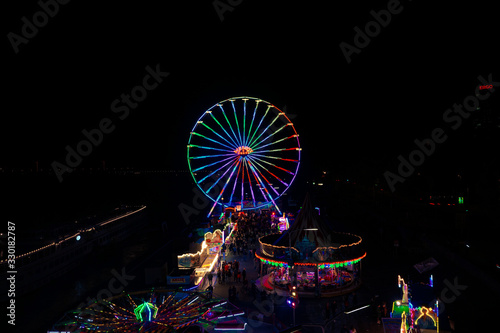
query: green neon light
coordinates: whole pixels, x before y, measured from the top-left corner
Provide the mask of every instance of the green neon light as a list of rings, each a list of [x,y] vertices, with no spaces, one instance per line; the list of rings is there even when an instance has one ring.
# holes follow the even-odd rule
[[[253,134],[248,142],[250,143],[252,142],[254,137],[258,131],[264,119],[268,113],[268,112],[271,107],[271,105],[268,105],[266,110],[258,125],[255,130]],[[250,147],[250,144],[249,145]]]
[[[241,143],[239,142],[238,141],[238,138],[233,129],[230,123],[222,106],[223,105],[219,105],[220,110],[221,109],[225,119],[230,129],[233,134],[234,140],[238,143],[237,146],[241,146]]]
[[[135,308],[134,311],[136,317],[139,322],[144,322],[145,320],[150,321],[156,317],[158,310],[158,308],[154,305],[153,304],[148,302],[145,302]],[[146,315],[145,317],[142,315]]]

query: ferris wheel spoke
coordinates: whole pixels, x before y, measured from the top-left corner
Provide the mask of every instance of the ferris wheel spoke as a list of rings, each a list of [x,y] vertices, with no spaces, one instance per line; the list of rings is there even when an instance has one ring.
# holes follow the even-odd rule
[[[292,162],[299,163],[299,160],[293,159],[284,158],[275,156],[267,155],[263,155],[259,153],[252,153],[252,157],[256,156],[264,158],[276,159],[277,160],[288,161]]]
[[[289,185],[279,177],[275,175],[275,174],[270,171],[264,166],[255,160],[252,160],[254,163],[256,165],[263,169],[268,173],[279,181],[284,185],[288,187]]]
[[[298,148],[299,147],[295,147],[291,148],[280,148],[268,150],[265,150],[257,151],[257,153],[266,153],[273,152],[290,151],[297,150]]]
[[[282,114],[278,114],[270,123],[256,138],[252,140],[249,144],[250,147],[254,146],[255,142],[257,142],[258,139],[273,125],[280,116]]]
[[[258,146],[254,148],[253,149],[254,152],[258,152],[260,148],[261,149],[271,145],[276,144],[289,139],[298,137],[298,134],[295,134],[290,136],[282,138],[259,147]]]
[[[227,186],[234,173],[234,172],[239,165],[241,160],[241,158],[238,158],[238,160],[232,170],[231,174],[227,179],[217,198],[214,203],[207,216],[208,217],[210,216],[213,210],[219,201]],[[230,169],[229,167],[228,171]],[[227,174],[227,171],[226,172]]]
[[[260,121],[251,137],[249,141],[250,144],[252,142],[254,137],[258,131],[264,119],[267,115],[271,107],[271,105],[268,105],[266,110]]]
[[[211,150],[221,151],[231,153],[229,152],[233,152],[233,150],[223,149],[217,148],[206,146],[196,145],[194,144],[190,144],[189,147],[192,148],[197,148]]]
[[[240,146],[243,146],[244,144],[244,142],[242,138],[240,129],[237,114],[236,109],[234,104],[234,100],[229,101],[231,102],[232,107],[235,120],[235,122],[237,126],[237,131],[240,144]]]
[[[264,193],[263,188],[265,187],[261,186],[261,185],[259,180],[256,175],[256,174],[252,169],[251,172],[254,178],[255,182],[257,185],[257,186],[260,191],[263,198],[266,202],[269,202],[267,195]],[[248,163],[247,164],[248,166]]]
[[[234,150],[235,144],[234,142],[232,143],[218,133],[204,122],[201,123],[201,124],[208,129],[213,133],[226,142],[230,146],[226,146],[226,145],[219,142],[204,135],[200,134],[196,132],[192,132],[192,134],[199,136],[214,142],[227,147],[229,148],[233,148]]]
[[[233,134],[234,141],[236,142],[237,146],[241,146],[242,145],[240,141],[238,141],[238,138],[233,128],[230,123],[228,118],[222,105],[223,104],[219,104],[219,108],[221,109],[225,119],[230,129]]]
[[[288,124],[286,124],[284,125],[258,142],[253,142],[255,143],[251,146],[250,147],[254,150],[258,149],[260,144],[265,143],[268,138],[272,137],[278,133],[286,127],[290,125]]]
[[[224,178],[225,174],[226,175],[233,165],[234,164],[236,165],[234,166],[230,176],[228,177],[224,186],[220,194],[220,196],[221,196],[227,185],[227,184],[232,177],[237,166],[239,166],[240,162],[240,158],[238,156],[238,158],[234,160],[232,165],[226,169],[226,170],[206,191],[206,193],[210,192],[210,191],[214,186],[218,184],[220,180]],[[219,197],[216,201],[217,201],[221,198]]]
[[[233,189],[231,193],[231,194],[230,198],[229,203],[230,206],[233,201],[233,196],[236,188],[239,172],[240,174],[240,169],[242,164],[240,162],[240,166],[238,168],[238,172],[237,170],[235,181],[234,179]]]
[[[278,169],[286,172],[292,175],[295,175],[295,173],[290,170],[286,169],[268,161],[262,159],[255,156],[252,156],[252,160],[256,160],[267,164],[272,166]]]
[[[253,207],[257,206],[256,205],[256,202],[254,194],[253,189],[252,183],[249,170],[248,169],[248,161],[246,160],[244,161],[245,167],[247,171],[248,180],[251,193],[253,202]]]
[[[249,127],[248,132],[247,138],[247,142],[248,144],[249,140],[252,129],[254,122],[257,109],[259,105],[260,100],[257,100],[256,103],[256,105],[253,112],[252,120]]]
[[[244,146],[246,146],[245,130],[246,128],[246,103],[248,99],[246,98],[244,98],[243,101],[244,102],[243,109],[243,122],[242,141]]]
[[[264,185],[258,174],[257,175],[256,170],[250,161],[250,167],[252,171],[256,177],[259,181],[259,182],[264,189],[268,197],[275,207],[279,213],[280,215],[281,213],[276,203],[267,189]],[[269,183],[265,177],[261,174],[261,175],[266,181],[269,184]],[[272,187],[273,186],[269,185],[270,186]],[[266,201],[268,201],[267,199]],[[260,172],[259,173],[260,175]]]
[[[251,171],[256,183],[257,183],[258,187],[261,192],[263,199],[267,202],[271,201],[269,199],[268,192],[266,188],[259,177],[258,177],[257,173],[253,167],[253,166],[249,164]],[[263,192],[265,191],[266,193]]]
[[[234,163],[238,157],[235,158],[231,157],[227,159],[222,160],[225,161],[229,159],[232,159],[232,161],[231,160],[224,165],[220,167],[214,171],[212,172],[208,175],[199,180],[197,183],[200,184],[207,178],[210,177],[218,172],[223,168],[225,167],[232,162],[233,162]],[[220,163],[220,161],[217,162],[212,164]]]
[[[275,194],[279,196],[280,195],[278,191],[273,187],[271,182],[266,178],[258,167],[258,164],[254,163],[255,162],[250,160],[248,161],[252,169],[255,170],[256,170],[259,175],[265,180],[271,190],[272,189],[275,193]]]
[[[218,133],[203,122],[202,124],[206,127],[210,129],[215,134],[223,139],[235,148],[239,146],[237,142],[234,139],[226,130],[213,114],[212,111],[210,114],[212,118],[220,127],[227,136],[232,142],[231,144],[227,139],[223,137]]]
[[[244,186],[245,174],[245,170],[244,166],[241,170],[242,174],[241,175],[241,209],[243,209],[244,205]],[[243,165],[245,161],[245,158],[243,158]]]
[[[234,156],[234,153],[230,154],[225,154],[211,155],[195,156],[190,156],[189,159],[199,159],[210,158],[221,157],[230,156]]]

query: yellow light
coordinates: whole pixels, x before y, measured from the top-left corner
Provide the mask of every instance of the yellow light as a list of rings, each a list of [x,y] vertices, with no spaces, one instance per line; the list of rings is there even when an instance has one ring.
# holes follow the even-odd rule
[[[427,315],[429,317],[433,320],[434,324],[434,326],[438,326],[436,325],[436,321],[433,316],[433,312],[431,308],[421,307],[420,312],[421,313],[419,317],[415,320],[415,324],[418,324],[418,320],[423,316],[426,314],[426,313],[423,312],[423,310],[426,310],[427,313]]]
[[[206,241],[203,241],[202,244],[202,249],[199,251],[195,253],[188,253],[178,256],[178,258],[184,258],[182,257],[192,256],[201,255],[203,251],[207,248]]]

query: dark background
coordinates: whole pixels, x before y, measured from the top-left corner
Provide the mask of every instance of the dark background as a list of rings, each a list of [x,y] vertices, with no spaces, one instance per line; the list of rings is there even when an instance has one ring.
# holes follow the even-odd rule
[[[414,139],[427,137],[432,129],[443,125],[442,116],[445,110],[472,93],[478,84],[476,76],[495,72],[494,10],[490,2],[474,2],[439,4],[417,1],[401,1],[402,11],[358,54],[353,54],[351,64],[347,63],[339,47],[341,41],[353,44],[354,26],[362,27],[372,19],[369,11],[386,9],[387,1],[330,5],[283,2],[243,1],[231,11],[226,11],[222,22],[210,1],[159,3],[153,2],[104,4],[73,1],[60,6],[58,14],[15,54],[8,40],[4,37],[5,92],[2,128],[2,167],[30,167],[37,160],[44,167],[64,158],[66,145],[74,146],[82,139],[81,130],[95,127],[102,118],[115,116],[110,110],[111,102],[142,82],[146,66],[159,66],[171,75],[139,105],[92,154],[84,160],[81,167],[97,165],[104,159],[111,164],[143,167],[186,168],[185,145],[191,128],[203,111],[220,100],[239,95],[259,96],[298,116],[295,122],[304,146],[304,164],[317,165],[318,160],[340,168],[369,163],[383,171],[386,163],[412,150]],[[23,15],[30,19],[40,8],[34,0],[6,11],[4,36],[9,32],[20,33]]]
[[[15,53],[7,37],[10,32],[21,34],[24,15],[31,22],[40,8],[36,0],[4,3],[2,13],[3,94],[0,120],[0,161],[1,221],[15,221],[18,233],[47,228],[123,204],[146,204],[152,207],[153,222],[167,221],[171,232],[187,226],[178,208],[179,204],[193,205],[192,179],[187,171],[186,150],[190,130],[203,112],[217,102],[231,97],[244,95],[262,98],[291,114],[303,149],[299,174],[289,192],[301,204],[307,184],[327,169],[331,178],[354,179],[370,189],[375,184],[388,190],[383,175],[386,170],[397,172],[398,155],[406,156],[416,148],[414,140],[428,138],[435,127],[445,128],[448,138],[405,183],[397,185],[395,195],[455,192],[457,172],[462,175],[475,203],[498,207],[500,170],[498,152],[500,123],[492,122],[486,130],[476,130],[483,113],[474,114],[454,132],[442,120],[445,111],[474,93],[480,75],[500,81],[498,41],[498,11],[492,1],[401,1],[402,10],[347,64],[339,45],[342,41],[353,45],[354,27],[362,29],[373,19],[369,12],[386,9],[388,1],[342,2],[242,1],[220,19],[212,1],[170,1],[104,2],[72,1],[59,7],[58,13]],[[81,130],[96,128],[102,118],[111,118],[116,127],[71,174],[65,174],[61,184],[50,168],[53,161],[64,163],[67,145],[74,148],[83,137]],[[143,82],[146,66],[171,73],[123,122],[109,108],[113,101]],[[494,239],[496,223],[489,210],[477,218],[476,240],[490,253],[499,253],[494,244],[481,242],[483,234]],[[347,206],[355,196],[344,199],[342,193],[325,192],[321,200],[327,208],[333,195],[337,200],[331,209],[347,216],[352,213]],[[485,106],[498,121],[498,96],[496,91]],[[128,171],[140,171],[143,177],[113,176]],[[355,231],[367,232],[360,221]],[[425,183],[417,177],[418,172],[425,176]],[[103,160],[109,173],[102,173]],[[202,219],[204,212],[192,218]],[[374,223],[369,230],[378,230]]]
[[[348,64],[339,46],[342,41],[354,45],[354,26],[363,29],[373,18],[369,11],[387,10],[388,1],[337,4],[244,1],[219,15],[212,1],[86,3],[74,1],[59,6],[58,13],[15,53],[7,35],[12,32],[20,35],[24,16],[30,21],[41,8],[36,1],[10,3],[4,13],[4,92],[0,139],[0,165],[4,190],[6,219],[24,221],[28,213],[35,211],[33,218],[47,222],[71,217],[75,210],[149,199],[158,201],[164,212],[177,211],[179,202],[192,202],[192,180],[187,172],[186,147],[190,130],[203,112],[219,101],[235,96],[255,96],[271,102],[291,115],[303,148],[300,172],[290,193],[297,187],[296,198],[303,199],[302,185],[324,169],[337,176],[388,188],[383,175],[386,169],[396,173],[400,154],[406,157],[415,147],[414,140],[428,138],[435,127],[444,127],[448,138],[405,183],[395,185],[400,193],[413,192],[416,172],[425,174],[434,189],[448,189],[458,173],[465,171],[471,184],[477,181],[476,176],[498,165],[498,128],[493,124],[493,134],[477,135],[473,130],[473,117],[465,120],[458,130],[452,131],[441,118],[446,110],[473,93],[479,83],[477,76],[496,75],[498,54],[494,11],[491,2],[437,3],[418,1],[401,1],[401,13],[391,15],[391,21]],[[111,118],[115,127],[72,174],[65,173],[61,184],[53,173],[51,162],[65,163],[67,144],[73,148],[84,138],[81,131],[96,128],[102,118]],[[99,178],[80,179],[75,174],[103,169],[103,160],[107,170],[163,170],[178,176],[167,180],[167,188],[150,179],[146,189],[137,189],[120,180],[108,184]],[[121,121],[110,108],[112,102],[141,83],[147,67],[157,67],[171,74]],[[42,182],[24,176],[37,168],[46,176]],[[488,102],[498,118],[498,99],[494,93]],[[485,181],[495,188],[495,172]]]

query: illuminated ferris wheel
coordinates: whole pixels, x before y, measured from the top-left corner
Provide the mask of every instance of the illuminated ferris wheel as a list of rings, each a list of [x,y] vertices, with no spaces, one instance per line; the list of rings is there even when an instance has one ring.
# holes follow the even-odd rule
[[[239,205],[242,210],[259,208],[272,205],[279,211],[276,201],[290,186],[298,172],[301,150],[298,135],[293,124],[285,113],[272,104],[259,98],[247,97],[233,97],[217,103],[203,113],[194,126],[189,137],[187,156],[190,171],[197,186],[214,202],[208,215],[209,217],[217,204],[226,207]]]

